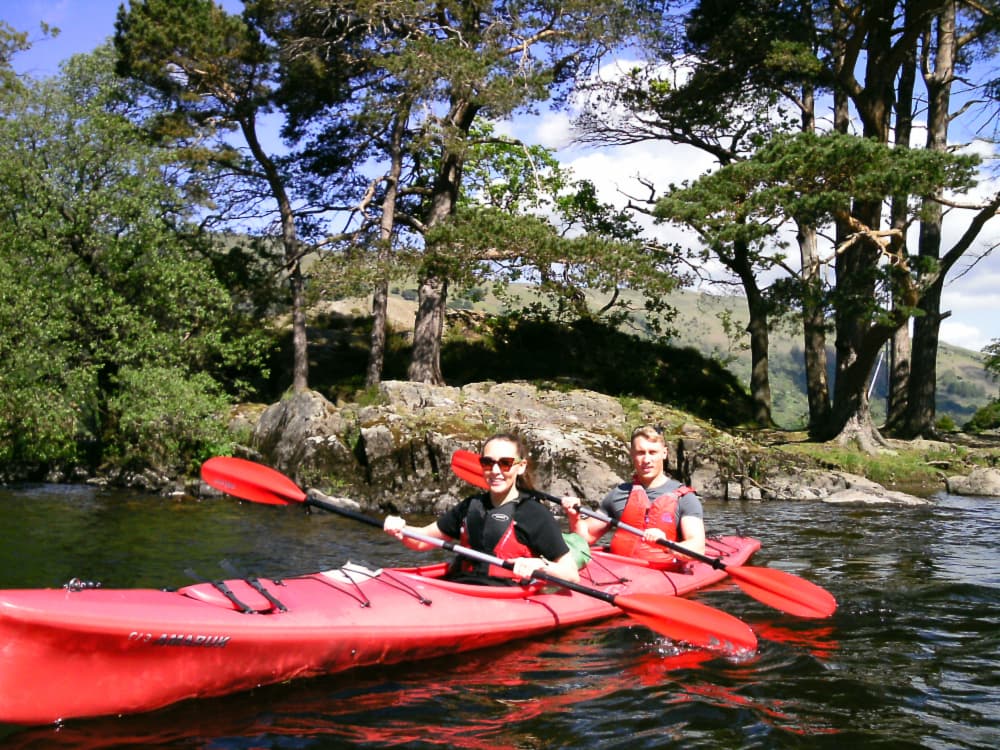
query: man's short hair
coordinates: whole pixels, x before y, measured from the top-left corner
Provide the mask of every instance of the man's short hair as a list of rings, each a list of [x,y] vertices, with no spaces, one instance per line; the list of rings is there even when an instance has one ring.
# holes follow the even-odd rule
[[[660,443],[666,445],[661,429],[655,427],[650,425],[645,425],[637,427],[633,431],[630,440],[630,447],[634,446],[636,438],[643,438],[650,441]]]

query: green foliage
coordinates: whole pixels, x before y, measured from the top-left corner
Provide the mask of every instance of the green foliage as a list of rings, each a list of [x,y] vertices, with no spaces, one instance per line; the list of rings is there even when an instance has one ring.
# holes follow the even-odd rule
[[[49,465],[74,465],[85,451],[89,437],[84,428],[88,413],[92,413],[93,383],[86,370],[59,370],[59,361],[50,359],[37,349],[33,355],[29,352],[17,352],[28,355],[12,360],[5,356],[0,364],[0,463],[8,468],[22,467],[32,474],[42,472]]]
[[[666,334],[663,324],[670,319],[666,296],[678,284],[673,253],[638,242],[640,230],[628,214],[598,200],[596,187],[588,181],[570,182],[569,175],[552,166],[549,152],[527,150],[515,144],[490,143],[490,150],[478,149],[479,159],[490,153],[499,158],[485,165],[477,161],[470,162],[481,188],[472,191],[482,203],[463,205],[462,210],[425,233],[425,239],[454,284],[469,284],[492,281],[499,297],[510,284],[537,278],[540,301],[535,314],[566,321],[590,315],[616,326],[641,311],[630,306],[619,292],[624,287],[643,294],[645,321],[653,334]],[[595,306],[581,290],[603,296],[604,301]],[[530,212],[548,207],[549,215]]]
[[[0,18],[0,92],[18,85],[18,79],[11,66],[12,59],[16,54],[29,48],[28,36],[26,32],[16,30]]]
[[[993,339],[990,344],[983,348],[983,353],[988,355],[984,363],[984,369],[1000,377],[1000,339]]]
[[[141,384],[136,374],[160,367],[173,374],[171,408],[179,415],[190,413],[179,407],[182,380],[190,378],[187,395],[221,394],[221,382],[233,382],[250,369],[259,371],[267,337],[247,328],[226,288],[219,283],[208,244],[188,221],[195,206],[184,201],[168,153],[151,146],[134,119],[139,110],[129,108],[133,93],[125,82],[113,76],[110,52],[105,49],[71,59],[61,76],[7,94],[0,106],[0,262],[0,455],[30,471],[47,463],[98,465],[110,457],[136,459],[155,446],[132,447],[128,441],[139,429],[133,420],[122,434],[118,419],[136,411],[122,390]],[[175,443],[188,457],[198,451]]]
[[[233,121],[246,121],[267,105],[270,51],[253,28],[249,27],[240,15],[231,15],[212,0],[145,0],[120,7],[117,15],[114,42],[117,53],[116,74],[143,81],[172,105],[154,112],[155,130],[167,138],[178,139],[219,128],[231,131]]]
[[[963,425],[963,430],[972,433],[976,433],[1000,428],[1000,399],[997,399],[978,410],[968,422]],[[986,371],[1000,377],[1000,339],[995,339],[981,351],[988,356],[983,365]]]
[[[945,373],[940,376],[938,380],[938,391],[946,395],[959,397],[965,399],[981,399],[987,395],[985,390],[981,384],[965,380],[953,373]]]
[[[949,415],[944,415],[935,420],[935,428],[942,433],[955,432],[959,430],[954,420]]]
[[[142,368],[125,368],[115,378],[115,389],[108,403],[109,417],[118,427],[117,455],[109,457],[123,468],[151,467],[169,473],[195,473],[202,462],[211,456],[231,453],[233,437],[228,430],[225,417],[230,407],[230,400],[213,379],[205,373],[190,374],[183,369],[149,366]]]
[[[783,220],[794,218],[806,225],[819,226],[849,214],[853,201],[880,201],[892,195],[927,195],[943,189],[966,190],[972,185],[978,157],[924,149],[894,148],[871,139],[837,133],[821,134],[807,132],[777,136],[747,160],[729,164],[670,194],[657,204],[657,215],[700,228],[708,245],[738,241],[755,243],[772,235]],[[916,197],[910,211],[917,217],[920,201]]]
[[[837,444],[827,443],[797,443],[784,446],[782,450],[811,457],[820,465],[859,475],[889,487],[896,486],[905,481],[906,485],[938,487],[940,483],[938,464],[959,461],[964,458],[965,448],[947,446],[941,449],[934,448],[927,450],[921,448],[911,449],[901,446],[891,451],[868,454]]]
[[[995,430],[1000,428],[1000,400],[994,400],[993,402],[978,410],[972,418],[967,423],[963,425],[963,430],[972,433],[977,433],[989,430]]]

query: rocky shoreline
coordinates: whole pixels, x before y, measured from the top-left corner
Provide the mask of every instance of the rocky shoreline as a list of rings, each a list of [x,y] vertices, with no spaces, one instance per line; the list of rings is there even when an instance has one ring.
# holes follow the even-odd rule
[[[354,501],[357,507],[382,512],[435,513],[471,489],[450,471],[450,457],[456,449],[475,449],[491,433],[516,428],[525,435],[534,453],[536,485],[554,494],[577,496],[596,503],[609,486],[629,474],[626,437],[635,424],[650,423],[661,427],[668,439],[671,472],[707,498],[744,501],[807,500],[835,503],[888,503],[911,505],[933,502],[925,497],[884,487],[861,476],[821,467],[779,447],[765,447],[695,421],[688,414],[648,401],[615,398],[586,390],[563,391],[522,382],[485,382],[453,387],[398,381],[382,382],[374,404],[332,403],[316,392],[306,391],[266,407],[240,409],[233,424],[252,429],[252,439],[237,455],[271,465],[302,486]],[[1000,495],[1000,470],[976,469],[967,474],[943,477],[939,489],[953,494]],[[201,483],[174,490],[204,496],[217,492]]]

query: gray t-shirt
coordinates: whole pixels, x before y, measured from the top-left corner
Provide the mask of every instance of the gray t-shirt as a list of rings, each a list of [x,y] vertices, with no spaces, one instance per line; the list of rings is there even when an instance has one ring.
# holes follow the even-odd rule
[[[633,486],[633,482],[625,482],[613,488],[602,500],[600,506],[602,511],[607,515],[616,520],[620,519],[625,507]],[[703,507],[700,499],[695,492],[690,492],[681,496],[678,501],[677,522],[677,539],[682,541],[681,526],[681,520],[686,517],[692,517],[703,518]],[[666,483],[653,488],[644,488],[651,503],[664,494],[674,491],[683,486],[680,482],[670,478]]]

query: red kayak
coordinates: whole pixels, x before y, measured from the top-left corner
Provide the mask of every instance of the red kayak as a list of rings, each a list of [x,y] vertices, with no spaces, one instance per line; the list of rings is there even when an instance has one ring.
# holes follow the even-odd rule
[[[41,589],[0,591],[0,723],[43,724],[65,719],[146,712],[189,698],[217,696],[295,678],[333,673],[368,665],[385,665],[479,649],[621,614],[614,604],[558,586],[508,587],[470,586],[442,580],[445,564],[415,568],[370,570],[349,564],[341,568],[277,581],[252,579],[199,584],[172,591],[145,589]],[[692,563],[687,573],[668,572],[597,551],[581,574],[581,584],[629,602],[647,595],[684,595],[724,579],[726,571],[703,562]],[[742,537],[710,539],[708,554],[730,566],[742,566],[760,547],[758,540]]]

